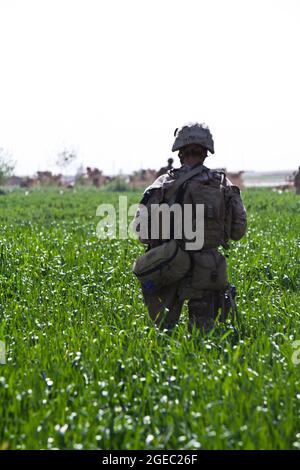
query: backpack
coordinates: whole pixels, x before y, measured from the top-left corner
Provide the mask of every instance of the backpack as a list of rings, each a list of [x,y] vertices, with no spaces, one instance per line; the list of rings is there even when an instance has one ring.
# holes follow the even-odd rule
[[[204,204],[204,249],[216,248],[224,243],[225,217],[225,202],[222,182],[223,178],[221,173],[210,171],[202,165],[195,168],[188,173],[178,178],[165,192],[164,201],[170,205],[174,202],[182,204]],[[133,271],[141,283],[143,291],[147,294],[155,293],[161,288],[174,283],[184,278],[191,268],[191,258],[189,252],[182,249],[178,241],[171,239],[151,249],[137,259],[133,267]],[[217,289],[223,284],[226,278],[226,260],[224,264],[222,254],[218,254],[221,258],[216,264],[214,255],[203,253],[199,259],[199,269],[203,269],[202,275],[196,272],[196,279],[202,278],[205,285],[200,288]],[[195,220],[192,220],[193,231],[196,227]],[[177,200],[180,192],[183,200]],[[218,275],[214,280],[215,270]]]
[[[203,249],[217,248],[225,243],[225,223],[226,213],[225,196],[223,180],[223,174],[217,172],[209,171],[209,176],[208,180],[203,182],[196,177],[186,182],[181,204],[182,203],[183,210],[185,204],[192,204],[193,206],[197,204],[204,204],[204,242]],[[195,215],[193,215],[192,226],[194,231],[196,228],[196,224]]]

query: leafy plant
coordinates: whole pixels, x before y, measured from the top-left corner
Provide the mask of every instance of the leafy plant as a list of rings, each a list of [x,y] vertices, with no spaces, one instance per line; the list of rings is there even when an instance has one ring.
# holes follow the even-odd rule
[[[15,163],[11,161],[11,157],[7,151],[6,151],[2,148],[0,148],[0,185],[4,183],[8,177],[9,178],[11,176],[15,167]]]

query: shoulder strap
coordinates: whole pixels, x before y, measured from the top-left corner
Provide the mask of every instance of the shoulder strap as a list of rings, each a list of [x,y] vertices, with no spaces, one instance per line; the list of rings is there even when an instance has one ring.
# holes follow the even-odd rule
[[[166,199],[170,199],[184,182],[203,171],[204,167],[203,165],[200,165],[178,178],[171,187],[168,188],[165,193],[165,197]]]

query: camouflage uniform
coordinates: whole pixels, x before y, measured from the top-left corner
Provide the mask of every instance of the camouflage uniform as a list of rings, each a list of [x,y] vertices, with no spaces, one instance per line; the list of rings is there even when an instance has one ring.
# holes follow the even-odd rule
[[[174,285],[163,287],[158,295],[144,295],[145,302],[148,308],[150,316],[157,325],[170,329],[178,322],[184,301],[188,299],[189,325],[189,332],[195,327],[208,331],[213,328],[216,317],[220,314],[221,321],[225,319],[228,312],[228,302],[226,305],[225,292],[228,285],[225,259],[218,250],[219,245],[227,246],[229,240],[239,240],[246,233],[246,212],[241,197],[239,188],[231,184],[224,173],[211,170],[203,165],[202,174],[194,176],[181,186],[171,201],[166,201],[170,205],[176,202],[182,205],[190,203],[187,188],[189,184],[201,184],[222,186],[225,210],[223,235],[220,243],[210,245],[209,235],[202,250],[189,252],[192,261],[190,270],[185,277]],[[141,203],[149,210],[152,204],[159,204],[166,202],[164,198],[167,190],[172,186],[177,179],[191,170],[191,166],[184,165],[179,169],[174,169],[156,179],[153,184],[145,190]],[[223,277],[223,284],[219,285],[218,290],[202,288],[203,282],[199,268],[199,259],[203,253],[220,259],[224,258]],[[200,125],[196,130],[200,130],[200,138],[211,138],[206,146],[213,154],[213,139],[207,128]],[[150,249],[156,246],[162,241],[140,238],[140,242],[148,244]],[[185,137],[179,134],[180,145],[185,143]],[[173,150],[178,150],[174,143]],[[160,303],[163,308],[158,309]],[[189,133],[188,138],[193,139]],[[159,309],[160,313],[156,315]]]

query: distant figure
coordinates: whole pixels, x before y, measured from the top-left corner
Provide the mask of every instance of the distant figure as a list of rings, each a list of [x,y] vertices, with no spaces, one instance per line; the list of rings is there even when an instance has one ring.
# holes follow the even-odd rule
[[[157,172],[156,176],[158,177],[162,175],[167,173],[168,171],[173,169],[173,162],[174,162],[173,158],[168,158],[168,165],[164,167],[160,167],[162,168]]]
[[[295,173],[294,180],[294,184],[296,192],[296,194],[300,195],[300,165],[298,169],[299,170]]]

